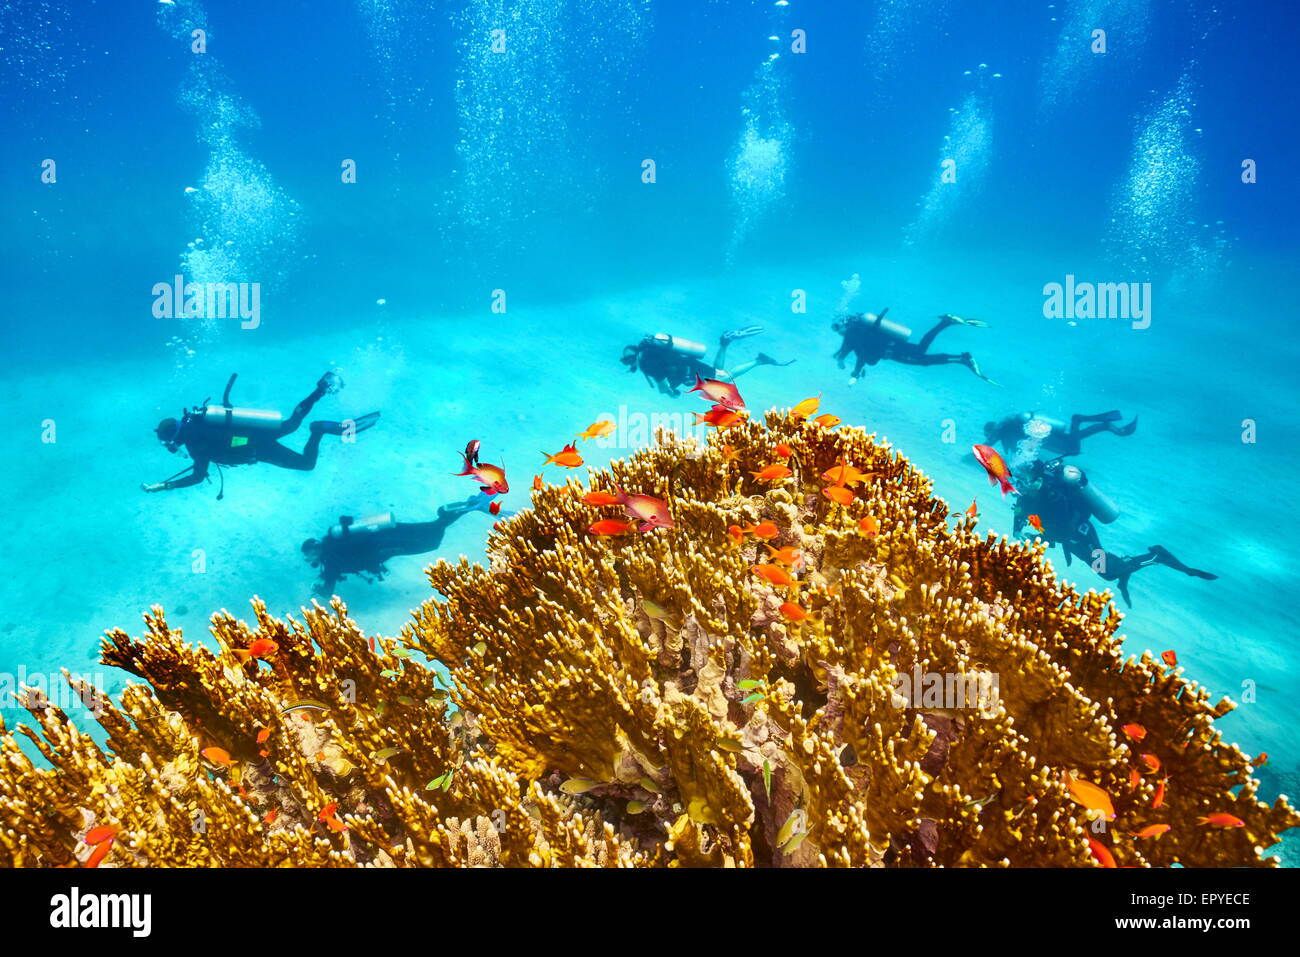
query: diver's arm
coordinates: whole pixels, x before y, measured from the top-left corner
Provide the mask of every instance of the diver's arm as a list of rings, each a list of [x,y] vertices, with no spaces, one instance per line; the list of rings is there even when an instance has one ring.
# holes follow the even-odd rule
[[[150,485],[146,484],[141,486],[144,492],[155,492],[178,489],[198,484],[204,480],[207,476],[209,460],[205,459],[195,460],[188,470],[189,474],[177,479],[170,479],[163,482]]]

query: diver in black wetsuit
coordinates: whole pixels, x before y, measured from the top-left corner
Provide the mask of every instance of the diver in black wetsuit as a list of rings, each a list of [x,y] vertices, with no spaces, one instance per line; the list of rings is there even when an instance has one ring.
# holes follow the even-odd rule
[[[1081,455],[1081,441],[1102,431],[1123,437],[1131,436],[1136,430],[1137,416],[1125,425],[1115,424],[1123,417],[1119,411],[1109,411],[1096,415],[1073,415],[1068,428],[1063,422],[1032,412],[1024,412],[1006,417],[996,422],[987,422],[983,428],[988,445],[1002,444],[1005,452],[1014,454],[1022,442],[1038,443],[1037,448],[1060,457]]]
[[[315,467],[321,440],[324,435],[356,434],[373,426],[381,413],[373,412],[352,420],[339,421],[317,420],[310,424],[310,436],[301,454],[280,444],[277,440],[296,431],[309,411],[324,395],[337,392],[342,386],[342,380],[334,372],[327,372],[318,382],[314,391],[299,403],[286,421],[278,412],[236,408],[230,406],[229,395],[237,374],[231,376],[226,386],[221,406],[202,405],[186,411],[180,421],[173,418],[162,419],[155,431],[158,438],[172,453],[184,448],[194,463],[164,482],[141,485],[144,492],[157,492],[196,485],[206,478],[209,465],[238,465],[264,462],[284,468],[307,471]]]
[[[924,366],[954,363],[964,365],[977,376],[993,384],[980,370],[971,353],[949,354],[928,352],[929,347],[940,332],[952,325],[986,327],[984,322],[948,314],[940,316],[938,322],[916,344],[910,341],[911,330],[885,318],[887,307],[878,314],[853,314],[840,317],[832,323],[833,330],[842,336],[841,346],[834,356],[840,368],[844,368],[846,358],[852,353],[856,361],[848,384],[855,384],[866,366],[876,366],[883,358],[906,364]]]
[[[1157,564],[1203,579],[1214,580],[1218,575],[1185,565],[1162,546],[1154,545],[1139,555],[1119,556],[1102,548],[1093,520],[1108,524],[1119,516],[1118,508],[1092,484],[1082,470],[1057,459],[1050,462],[1034,461],[1028,469],[1028,477],[1020,480],[1013,534],[1018,535],[1027,523],[1028,516],[1036,514],[1040,519],[1044,539],[1051,544],[1062,544],[1068,566],[1076,556],[1090,565],[1104,580],[1116,582],[1126,604],[1131,606],[1129,579],[1139,569]]]
[[[321,568],[320,577],[314,589],[316,594],[326,596],[332,594],[338,581],[350,574],[356,574],[370,581],[382,580],[387,571],[384,563],[396,556],[422,554],[439,548],[448,527],[457,519],[474,510],[487,511],[493,500],[490,496],[479,493],[462,502],[441,506],[434,521],[415,523],[398,523],[389,512],[355,521],[351,516],[341,516],[338,524],[330,528],[323,539],[308,539],[302,543],[301,550],[312,566]],[[509,517],[514,512],[504,511],[499,517]]]
[[[795,360],[780,362],[761,352],[755,358],[728,371],[725,366],[727,348],[732,341],[761,333],[763,326],[756,325],[726,332],[720,337],[718,348],[711,364],[702,359],[707,352],[705,345],[662,333],[646,336],[638,343],[625,347],[620,361],[627,366],[629,372],[641,371],[648,383],[666,395],[679,396],[683,386],[693,386],[697,375],[702,379],[732,380],[760,365],[786,366]]]

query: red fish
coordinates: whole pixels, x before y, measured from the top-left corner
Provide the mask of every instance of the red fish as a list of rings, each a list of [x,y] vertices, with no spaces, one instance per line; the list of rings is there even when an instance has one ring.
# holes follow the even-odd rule
[[[624,506],[626,516],[639,522],[638,531],[645,532],[660,528],[674,528],[674,523],[669,513],[667,503],[662,500],[649,495],[639,494],[628,495],[620,489],[618,503]]]
[[[714,405],[707,414],[693,413],[696,425],[703,423],[716,428],[724,428],[733,424],[743,418],[738,411],[719,405]]]
[[[499,514],[501,510],[501,502],[499,499],[492,501],[489,505],[489,513],[494,516]]]
[[[507,493],[509,488],[504,469],[489,463],[478,464],[477,460],[471,462],[469,456],[465,456],[464,469],[458,476],[470,476],[480,484],[482,491],[489,495]]]
[[[546,458],[545,464],[554,464],[568,468],[577,468],[585,463],[573,444],[567,444],[559,453],[551,454],[541,452]]]
[[[774,448],[777,455],[784,458],[788,458],[793,455],[793,451],[791,447],[784,443],[780,443]]]
[[[1161,653],[1162,660],[1171,668],[1177,667],[1178,662],[1176,652],[1173,650],[1168,650]]]
[[[689,392],[700,392],[717,406],[729,409],[744,409],[745,405],[734,383],[727,382],[715,379],[703,379],[697,375],[695,385]]]
[[[763,521],[756,525],[743,530],[746,532],[752,534],[756,537],[767,540],[772,540],[778,537],[779,531],[775,524],[770,521]]]
[[[273,808],[268,811],[264,817],[264,823],[269,824],[273,823],[277,819],[279,812],[279,808]]]
[[[98,844],[95,849],[85,863],[83,867],[92,868],[97,868],[109,853],[114,842],[112,837]]]
[[[974,518],[978,515],[977,499],[973,499],[971,506],[966,510],[965,514],[970,518]]]
[[[1141,724],[1125,724],[1121,729],[1127,736],[1136,741],[1141,741],[1146,735],[1146,730]]]
[[[846,506],[853,502],[855,498],[854,493],[847,488],[837,485],[823,488],[822,493],[828,499],[842,506]]]
[[[594,491],[586,493],[583,497],[583,501],[587,504],[595,506],[604,506],[621,504],[620,496],[614,493],[603,491]]]
[[[1148,753],[1144,753],[1139,755],[1140,760],[1145,764],[1149,771],[1156,772],[1160,770],[1161,765],[1161,761],[1156,755]]]
[[[1158,809],[1163,806],[1166,786],[1166,780],[1162,779],[1158,784],[1156,790],[1152,803],[1152,809]]]
[[[1000,485],[1003,496],[1008,493],[1019,494],[1011,483],[1011,471],[999,453],[991,447],[986,445],[974,445],[972,448],[977,459],[985,469],[989,477],[990,484]]]
[[[201,750],[200,754],[213,763],[222,766],[227,766],[231,765],[232,761],[231,755],[225,749],[214,746]]]
[[[263,728],[258,733],[256,737],[256,743],[261,744],[265,742],[269,737],[271,729]]]
[[[336,813],[338,806],[338,802],[331,802],[323,809],[318,816],[318,820],[326,823],[329,828],[337,832],[341,832],[347,829],[347,826],[337,818]]]
[[[1171,829],[1171,825],[1167,824],[1151,824],[1132,834],[1135,839],[1158,838]]]
[[[1131,768],[1130,773],[1130,791],[1134,791],[1141,785],[1142,777],[1139,771],[1135,768]]]
[[[1197,823],[1199,824],[1222,828],[1226,828],[1245,827],[1245,822],[1241,819],[1231,814],[1223,812],[1219,812],[1198,818]]]
[[[251,659],[266,659],[278,652],[278,643],[268,638],[261,638],[254,641],[248,649],[235,649],[235,655],[245,662]]]
[[[98,845],[115,837],[119,830],[118,827],[111,825],[101,825],[90,830],[86,835],[84,839],[85,843],[91,845]]]
[[[1043,526],[1040,517],[1036,514],[1032,514],[1027,517],[1027,523],[1036,531],[1040,534],[1044,534]]]
[[[728,533],[736,544],[740,544],[743,540],[744,533],[740,526],[732,524],[728,528]]]
[[[595,536],[601,536],[625,534],[636,530],[636,526],[633,522],[615,519],[603,519],[596,522],[588,528],[588,534]]]
[[[784,465],[778,464],[771,464],[758,471],[752,471],[751,473],[757,481],[777,481],[788,477],[793,474],[791,469]]]
[[[1257,768],[1268,764],[1268,756],[1267,752],[1261,752],[1258,756],[1250,761],[1250,766],[1253,768]]]
[[[1117,864],[1111,852],[1106,846],[1090,836],[1087,837],[1089,848],[1092,855],[1103,868],[1117,868]]]
[[[859,520],[858,525],[859,531],[869,535],[874,535],[878,533],[878,522],[873,516],[867,516]]]
[[[543,478],[541,474],[536,474],[533,479],[532,486],[533,490],[541,490],[543,487]]]
[[[780,607],[781,613],[786,620],[796,622],[804,620],[809,617],[809,613],[795,602],[785,602]]]
[[[752,567],[753,573],[775,586],[793,586],[798,584],[783,567],[775,564],[760,564]]]

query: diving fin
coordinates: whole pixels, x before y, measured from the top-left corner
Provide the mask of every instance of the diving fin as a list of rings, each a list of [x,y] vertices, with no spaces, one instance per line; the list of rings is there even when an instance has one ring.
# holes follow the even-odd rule
[[[1149,551],[1152,555],[1155,563],[1170,567],[1190,576],[1201,578],[1207,580],[1216,580],[1218,576],[1212,573],[1185,565],[1162,546],[1149,546]]]

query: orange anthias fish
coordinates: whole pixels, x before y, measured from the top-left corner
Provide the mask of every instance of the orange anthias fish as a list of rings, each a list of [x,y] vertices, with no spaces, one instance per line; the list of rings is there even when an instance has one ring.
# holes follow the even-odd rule
[[[778,443],[775,448],[776,455],[787,458],[793,455],[793,449],[788,445],[784,443]]]
[[[771,540],[779,537],[779,530],[773,522],[769,521],[763,521],[758,524],[742,530],[760,539]]]
[[[732,524],[728,528],[728,533],[736,544],[740,544],[743,540],[744,533],[740,526]]]
[[[780,549],[775,548],[769,545],[764,545],[769,553],[769,560],[790,567],[796,567],[802,564],[802,556],[800,551],[792,546],[788,546]]]
[[[716,428],[724,428],[733,424],[743,418],[738,411],[719,405],[714,405],[707,414],[693,413],[696,425],[703,423]]]
[[[1223,812],[1219,812],[1198,818],[1197,823],[1201,825],[1205,825],[1223,828],[1245,827],[1245,822],[1241,819],[1231,814]]]
[[[573,444],[567,444],[560,452],[553,454],[542,452],[546,459],[545,464],[554,464],[568,468],[577,468],[585,463]]]
[[[329,828],[337,832],[341,832],[347,829],[347,826],[337,818],[336,813],[338,806],[338,802],[331,802],[324,807],[318,816],[318,820],[326,823]]]
[[[973,499],[971,506],[966,510],[965,514],[970,518],[974,518],[978,515],[977,499]]]
[[[583,500],[586,504],[596,506],[604,506],[620,504],[620,498],[617,494],[605,491],[592,491],[587,493],[583,496]]]
[[[1103,868],[1117,868],[1117,864],[1111,852],[1106,846],[1090,836],[1087,837],[1089,848],[1092,855]]]
[[[744,409],[745,405],[734,383],[713,379],[706,380],[696,375],[696,385],[688,392],[700,392],[718,407],[735,410]]]
[[[1171,825],[1167,824],[1151,824],[1132,834],[1135,839],[1158,838],[1171,829]]]
[[[842,421],[841,418],[832,414],[826,413],[815,418],[812,421],[819,426],[826,429],[833,429]]]
[[[820,402],[820,396],[818,397],[808,398],[796,404],[791,411],[793,417],[801,419],[805,419],[817,412]]]
[[[729,444],[724,444],[721,449],[721,453],[724,461],[728,463],[738,458],[739,453]]]
[[[115,840],[111,837],[97,844],[95,849],[85,863],[83,867],[90,868],[97,868],[100,863],[107,857]]]
[[[616,428],[614,421],[602,420],[592,424],[577,437],[587,440],[604,437],[614,432]]]
[[[1152,803],[1152,809],[1158,809],[1163,806],[1166,786],[1166,782],[1163,778],[1158,784],[1156,790]]]
[[[270,737],[270,729],[264,728],[258,732],[256,739],[256,744],[262,744]]]
[[[541,490],[543,487],[543,477],[540,473],[533,477],[532,486],[533,490]]]
[[[869,535],[874,535],[878,533],[878,522],[873,516],[867,516],[859,520],[858,525],[859,531]]]
[[[852,466],[842,462],[828,470],[821,476],[824,480],[836,486],[852,486],[863,482],[868,477],[868,473],[864,473]]]
[[[89,845],[98,845],[106,841],[113,839],[120,829],[113,825],[100,825],[90,830],[84,838],[84,842]]]
[[[1044,534],[1043,526],[1040,517],[1036,514],[1032,514],[1027,517],[1027,524],[1040,534]]]
[[[1267,752],[1261,752],[1258,756],[1250,761],[1250,766],[1253,768],[1257,768],[1268,764],[1268,756]]]
[[[456,475],[461,476],[470,476],[480,484],[482,490],[487,494],[503,494],[509,492],[509,487],[504,470],[494,464],[471,462],[469,457],[465,455],[464,470]]]
[[[855,498],[854,493],[847,488],[838,485],[834,485],[823,488],[822,493],[826,498],[842,506],[846,506],[853,502]]]
[[[757,481],[777,481],[788,477],[793,474],[791,469],[784,465],[778,464],[772,464],[758,471],[750,472]]]
[[[253,658],[266,659],[278,652],[278,643],[268,638],[262,638],[254,641],[248,649],[235,649],[235,655],[246,662]]]
[[[1168,650],[1161,653],[1161,657],[1165,664],[1171,668],[1177,667],[1177,656],[1175,650]]]
[[[1146,730],[1141,724],[1124,724],[1121,729],[1127,736],[1136,741],[1141,741],[1146,735]]]
[[[227,766],[231,765],[232,761],[231,755],[225,749],[214,746],[199,751],[201,755],[213,763],[222,766]]]
[[[1140,759],[1151,772],[1158,772],[1161,766],[1161,761],[1156,755],[1148,753],[1139,754]]]
[[[491,502],[488,509],[489,513],[494,516],[499,514],[501,510],[501,502],[499,499]]]
[[[264,817],[264,823],[269,824],[273,823],[277,819],[279,812],[279,808],[273,808],[268,811]]]
[[[1088,809],[1101,812],[1106,820],[1113,820],[1115,816],[1114,808],[1110,798],[1106,791],[1094,784],[1074,777],[1067,772],[1065,776],[1065,782],[1074,800]]]
[[[1141,785],[1142,779],[1141,773],[1135,768],[1131,768],[1130,773],[1130,791],[1134,791]]]
[[[795,622],[804,620],[809,617],[809,613],[795,602],[785,602],[780,607],[781,613],[786,620]]]
[[[628,495],[620,489],[618,503],[624,507],[625,513],[629,518],[639,521],[638,531],[645,532],[660,528],[673,528],[674,524],[665,501],[649,495],[639,494]]]
[[[976,458],[985,469],[988,475],[990,483],[1000,485],[1003,496],[1009,492],[1019,494],[1011,482],[1011,472],[1001,455],[992,447],[985,445],[973,445],[973,450]]]
[[[760,564],[752,566],[752,571],[758,576],[775,586],[794,586],[799,584],[785,569],[778,565],[770,564]]]
[[[635,531],[637,526],[632,522],[616,519],[603,519],[596,522],[588,528],[588,534],[595,536],[601,536],[625,534]]]

